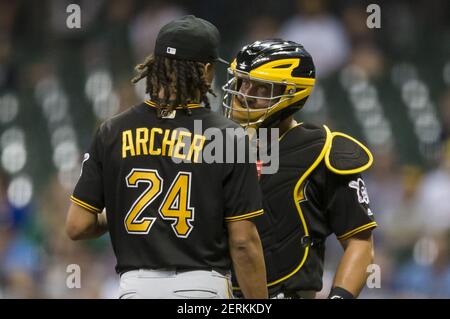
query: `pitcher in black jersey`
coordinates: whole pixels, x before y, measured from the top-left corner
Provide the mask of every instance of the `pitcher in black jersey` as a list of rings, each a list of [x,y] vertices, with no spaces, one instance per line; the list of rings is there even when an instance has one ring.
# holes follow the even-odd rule
[[[218,58],[219,33],[215,27],[207,21],[188,15],[164,26],[159,33],[154,54],[136,68],[140,73],[133,81],[146,80],[150,99],[104,122],[98,129],[91,147],[84,156],[81,175],[72,196],[66,224],[67,233],[73,240],[95,238],[108,231],[117,260],[116,270],[121,275],[120,298],[231,298],[230,271],[232,265],[236,271],[239,283],[247,298],[267,298],[266,276],[261,243],[252,218],[263,214],[262,204],[255,163],[205,163],[202,159],[202,151],[210,141],[202,132],[194,130],[194,121],[200,121],[203,129],[214,128],[223,131],[240,125],[210,111],[206,93],[211,92],[210,85],[214,73],[213,64]]]
[[[243,47],[229,68],[229,79],[223,88],[225,92],[223,105],[226,116],[249,128],[279,128],[279,170],[276,174],[260,176],[265,214],[255,220],[262,240],[266,264],[269,293],[271,297],[292,298],[312,298],[321,290],[325,247],[324,242],[329,235],[334,234],[343,246],[344,253],[334,277],[330,298],[353,298],[358,296],[367,278],[367,266],[372,263],[373,257],[372,229],[377,226],[369,206],[369,197],[361,173],[371,166],[373,159],[371,153],[364,145],[352,137],[340,132],[332,132],[328,127],[295,122],[292,115],[302,108],[312,91],[315,81],[315,70],[312,58],[301,44],[280,39],[274,39],[255,42]]]

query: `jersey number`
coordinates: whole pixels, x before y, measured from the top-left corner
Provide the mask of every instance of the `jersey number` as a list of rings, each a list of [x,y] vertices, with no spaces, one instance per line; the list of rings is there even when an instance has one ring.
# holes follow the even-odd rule
[[[136,189],[141,182],[149,185],[134,203],[126,215],[124,221],[127,232],[133,234],[148,234],[157,217],[140,217],[143,211],[161,194],[163,186],[163,180],[157,170],[147,169],[133,169],[126,178],[127,187]],[[191,223],[194,219],[194,208],[190,206],[191,176],[191,172],[179,172],[173,181],[162,202],[158,210],[160,216],[165,220],[172,221],[171,225],[173,230],[178,237],[184,238],[188,237],[193,228]]]

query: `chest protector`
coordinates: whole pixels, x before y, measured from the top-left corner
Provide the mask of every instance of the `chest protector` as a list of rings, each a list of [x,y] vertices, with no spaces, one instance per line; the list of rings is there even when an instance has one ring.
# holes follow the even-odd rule
[[[302,209],[302,202],[306,199],[304,189],[308,177],[323,160],[328,169],[337,174],[341,175],[358,173],[367,169],[372,164],[372,156],[367,148],[358,141],[347,135],[336,132],[332,133],[326,126],[321,127],[305,124],[301,124],[288,131],[280,138],[279,149],[279,171],[275,174],[261,176],[260,183],[263,194],[265,214],[255,219],[256,224],[263,244],[266,264],[268,288],[274,288],[299,272],[307,260],[312,245],[314,241],[309,232],[307,216]]]

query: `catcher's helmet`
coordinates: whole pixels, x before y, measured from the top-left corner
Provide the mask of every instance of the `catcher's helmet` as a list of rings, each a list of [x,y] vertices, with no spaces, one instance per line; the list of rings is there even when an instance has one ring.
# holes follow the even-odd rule
[[[281,39],[270,39],[272,40],[257,41],[242,48],[228,69],[228,81],[223,87],[225,94],[223,100],[224,113],[228,117],[237,121],[244,127],[270,127],[277,126],[280,121],[301,109],[311,92],[315,82],[315,67],[311,56],[300,44],[290,41],[285,41]],[[253,83],[260,82],[270,89],[270,93],[263,97],[256,95],[245,94],[241,89],[242,81],[249,81]],[[251,99],[261,99],[269,101],[267,107],[255,109],[248,106]],[[274,95],[276,87],[279,92]]]

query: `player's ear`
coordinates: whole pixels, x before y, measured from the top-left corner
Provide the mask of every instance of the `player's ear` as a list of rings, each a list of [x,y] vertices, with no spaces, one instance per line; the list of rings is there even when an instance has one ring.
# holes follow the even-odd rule
[[[212,83],[214,76],[215,71],[213,63],[206,63],[204,66],[204,70],[206,79],[208,83]]]

